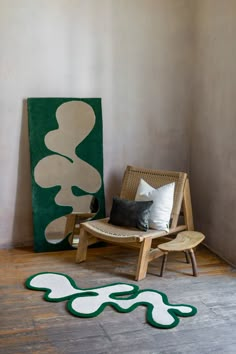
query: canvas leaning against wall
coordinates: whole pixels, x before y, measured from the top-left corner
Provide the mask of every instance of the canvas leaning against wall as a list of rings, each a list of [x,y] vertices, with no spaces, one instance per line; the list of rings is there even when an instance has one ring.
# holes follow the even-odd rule
[[[74,245],[70,223],[71,216],[77,215],[77,230],[79,230],[79,222],[91,219],[101,218],[105,216],[104,186],[103,179],[103,147],[101,98],[28,98],[27,102],[28,110],[32,189],[32,197],[34,236],[34,251],[39,252],[72,249]]]

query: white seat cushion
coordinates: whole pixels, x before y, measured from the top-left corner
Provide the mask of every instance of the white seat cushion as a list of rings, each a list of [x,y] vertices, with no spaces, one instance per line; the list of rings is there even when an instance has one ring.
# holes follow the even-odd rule
[[[145,201],[152,200],[153,204],[151,208],[149,222],[149,227],[153,229],[166,231],[167,233],[169,230],[169,226],[171,214],[173,206],[174,197],[175,183],[166,184],[156,189],[151,186],[146,182],[141,178],[136,194],[135,199],[137,201]]]

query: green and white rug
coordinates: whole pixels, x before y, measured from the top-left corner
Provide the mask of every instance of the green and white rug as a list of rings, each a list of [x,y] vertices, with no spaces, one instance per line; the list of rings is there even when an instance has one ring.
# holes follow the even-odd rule
[[[25,284],[28,289],[45,291],[44,300],[53,302],[67,301],[67,308],[69,312],[76,316],[89,318],[97,316],[109,305],[119,312],[124,313],[131,312],[139,306],[145,306],[147,309],[147,322],[153,326],[159,328],[174,328],[179,322],[179,317],[188,317],[197,314],[197,309],[190,305],[181,304],[175,305],[169,303],[167,297],[164,293],[150,289],[142,290],[136,285],[124,283],[116,283],[94,288],[82,289],[77,286],[72,278],[64,274],[47,272],[33,275],[27,279]]]

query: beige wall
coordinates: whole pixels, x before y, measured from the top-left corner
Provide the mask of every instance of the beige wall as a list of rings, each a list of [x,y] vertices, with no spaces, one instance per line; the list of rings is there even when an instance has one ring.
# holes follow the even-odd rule
[[[119,190],[122,173],[127,164],[134,164],[154,168],[188,170],[189,156],[189,128],[188,121],[192,114],[192,59],[193,51],[192,30],[192,1],[187,0],[30,0],[0,0],[0,137],[0,247],[32,243],[31,189],[26,107],[23,103],[27,97],[102,97],[103,103],[104,138],[104,174],[108,211],[110,207],[111,196]]]
[[[236,145],[235,141],[236,133],[236,0],[197,0],[196,18],[195,79],[195,110],[192,122],[191,157],[191,181],[193,202],[196,226],[206,234],[206,244],[224,258],[236,266]]]
[[[236,208],[236,146],[234,142],[236,134],[236,106],[235,102],[236,82],[236,0],[69,0],[0,0],[0,151],[0,247],[32,243],[31,190],[26,106],[23,101],[28,97],[52,96],[71,97],[102,97],[103,103],[104,138],[104,173],[108,212],[110,207],[111,196],[119,191],[122,173],[127,164],[135,164],[148,167],[191,171],[191,186],[196,228],[206,234],[206,244],[229,262],[236,265],[236,224],[234,212]]]

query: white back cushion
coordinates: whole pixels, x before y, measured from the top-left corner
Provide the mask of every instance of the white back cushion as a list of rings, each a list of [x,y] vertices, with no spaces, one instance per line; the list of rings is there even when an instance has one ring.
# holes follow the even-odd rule
[[[149,227],[153,229],[161,230],[169,232],[169,224],[172,210],[173,206],[174,197],[175,183],[171,183],[160,187],[156,189],[151,186],[141,178],[136,194],[135,199],[137,201],[145,201],[152,200],[153,204],[150,212]]]

